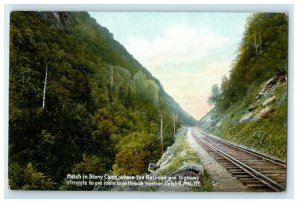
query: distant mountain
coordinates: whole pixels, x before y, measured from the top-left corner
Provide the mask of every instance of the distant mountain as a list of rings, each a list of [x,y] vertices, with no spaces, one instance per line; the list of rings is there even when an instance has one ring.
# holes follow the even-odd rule
[[[182,125],[190,125],[196,122],[165,91],[159,81],[130,54],[113,36],[106,28],[101,26],[85,12],[11,12],[10,23],[9,117],[9,183],[11,189],[49,190],[78,190],[76,186],[67,184],[67,174],[76,173],[91,173],[95,174],[118,173],[131,175],[145,173],[150,162],[156,162],[160,156],[160,136],[161,120],[163,123],[164,149],[174,141],[173,128],[178,128]],[[84,186],[79,189],[91,190],[93,186]]]

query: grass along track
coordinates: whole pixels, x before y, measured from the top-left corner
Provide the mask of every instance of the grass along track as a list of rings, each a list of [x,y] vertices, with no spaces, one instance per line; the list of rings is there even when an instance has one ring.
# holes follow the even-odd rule
[[[239,179],[250,191],[273,192],[278,192],[285,191],[286,185],[286,166],[285,162],[275,158],[238,146],[217,138],[201,131],[200,129],[196,128],[192,128],[192,135],[196,142],[201,146],[212,156],[228,170],[231,174]]]

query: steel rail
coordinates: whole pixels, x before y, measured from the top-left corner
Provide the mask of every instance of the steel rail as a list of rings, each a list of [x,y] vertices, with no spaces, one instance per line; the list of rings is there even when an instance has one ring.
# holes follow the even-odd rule
[[[281,185],[275,181],[259,172],[247,165],[238,160],[237,159],[222,151],[216,147],[212,145],[203,139],[199,137],[196,137],[194,133],[194,137],[198,139],[207,146],[220,155],[250,175],[264,184],[278,192],[285,191],[285,188]]]
[[[233,144],[229,142],[216,137],[209,134],[205,132],[203,132],[199,131],[204,134],[210,138],[218,141],[226,145],[236,148],[240,150],[251,154],[259,157],[265,160],[267,160],[271,162],[275,163],[285,168],[286,168],[286,163],[284,161],[277,159],[273,157],[268,156],[264,154],[254,151],[251,150],[241,146]]]

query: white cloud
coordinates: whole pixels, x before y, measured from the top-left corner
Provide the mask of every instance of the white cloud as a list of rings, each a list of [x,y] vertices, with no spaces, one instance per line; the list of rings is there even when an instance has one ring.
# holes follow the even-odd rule
[[[197,60],[200,60],[207,56],[214,50],[225,45],[228,41],[228,39],[218,35],[213,31],[206,27],[201,28],[197,28],[193,27],[183,24],[175,24],[168,27],[163,31],[162,35],[152,40],[145,39],[140,37],[130,37],[126,44],[126,48],[140,61],[147,67],[150,67],[158,65],[166,65],[190,62]]]
[[[226,46],[229,40],[218,34],[206,27],[198,28],[182,24],[176,24],[165,29],[160,36],[152,40],[146,39],[139,37],[130,37],[127,44],[125,44],[128,51],[133,54],[135,58],[141,62],[154,76],[160,80],[165,89],[182,107],[185,110],[193,116],[198,119],[206,113],[209,109],[206,101],[210,94],[212,85],[221,81],[222,77],[228,72],[230,64],[230,60],[226,61],[215,56],[214,53],[216,50]],[[206,58],[210,58],[208,62]]]

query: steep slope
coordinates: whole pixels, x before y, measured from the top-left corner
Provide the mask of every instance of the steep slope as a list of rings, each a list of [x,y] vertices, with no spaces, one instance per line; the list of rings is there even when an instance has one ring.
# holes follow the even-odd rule
[[[161,115],[163,118],[164,148],[174,142],[173,131],[174,115],[177,114],[176,126],[193,123],[194,119],[184,112],[180,107],[164,90],[158,81],[116,41],[106,28],[100,26],[85,12],[12,12],[10,22],[9,117],[9,183],[11,189],[77,189],[71,186],[65,186],[64,181],[68,173],[92,173],[97,174],[112,173],[139,174],[146,171],[149,162],[153,162],[159,158],[160,152],[159,142]],[[87,186],[79,189],[92,189]]]
[[[229,140],[258,150],[285,160],[286,159],[287,123],[287,76],[288,54],[288,16],[284,13],[259,13],[249,17],[243,40],[240,47],[236,59],[233,64],[230,77],[224,79],[220,87],[214,86],[209,102],[214,105],[213,109],[199,121],[198,125],[205,130],[209,132]]]

